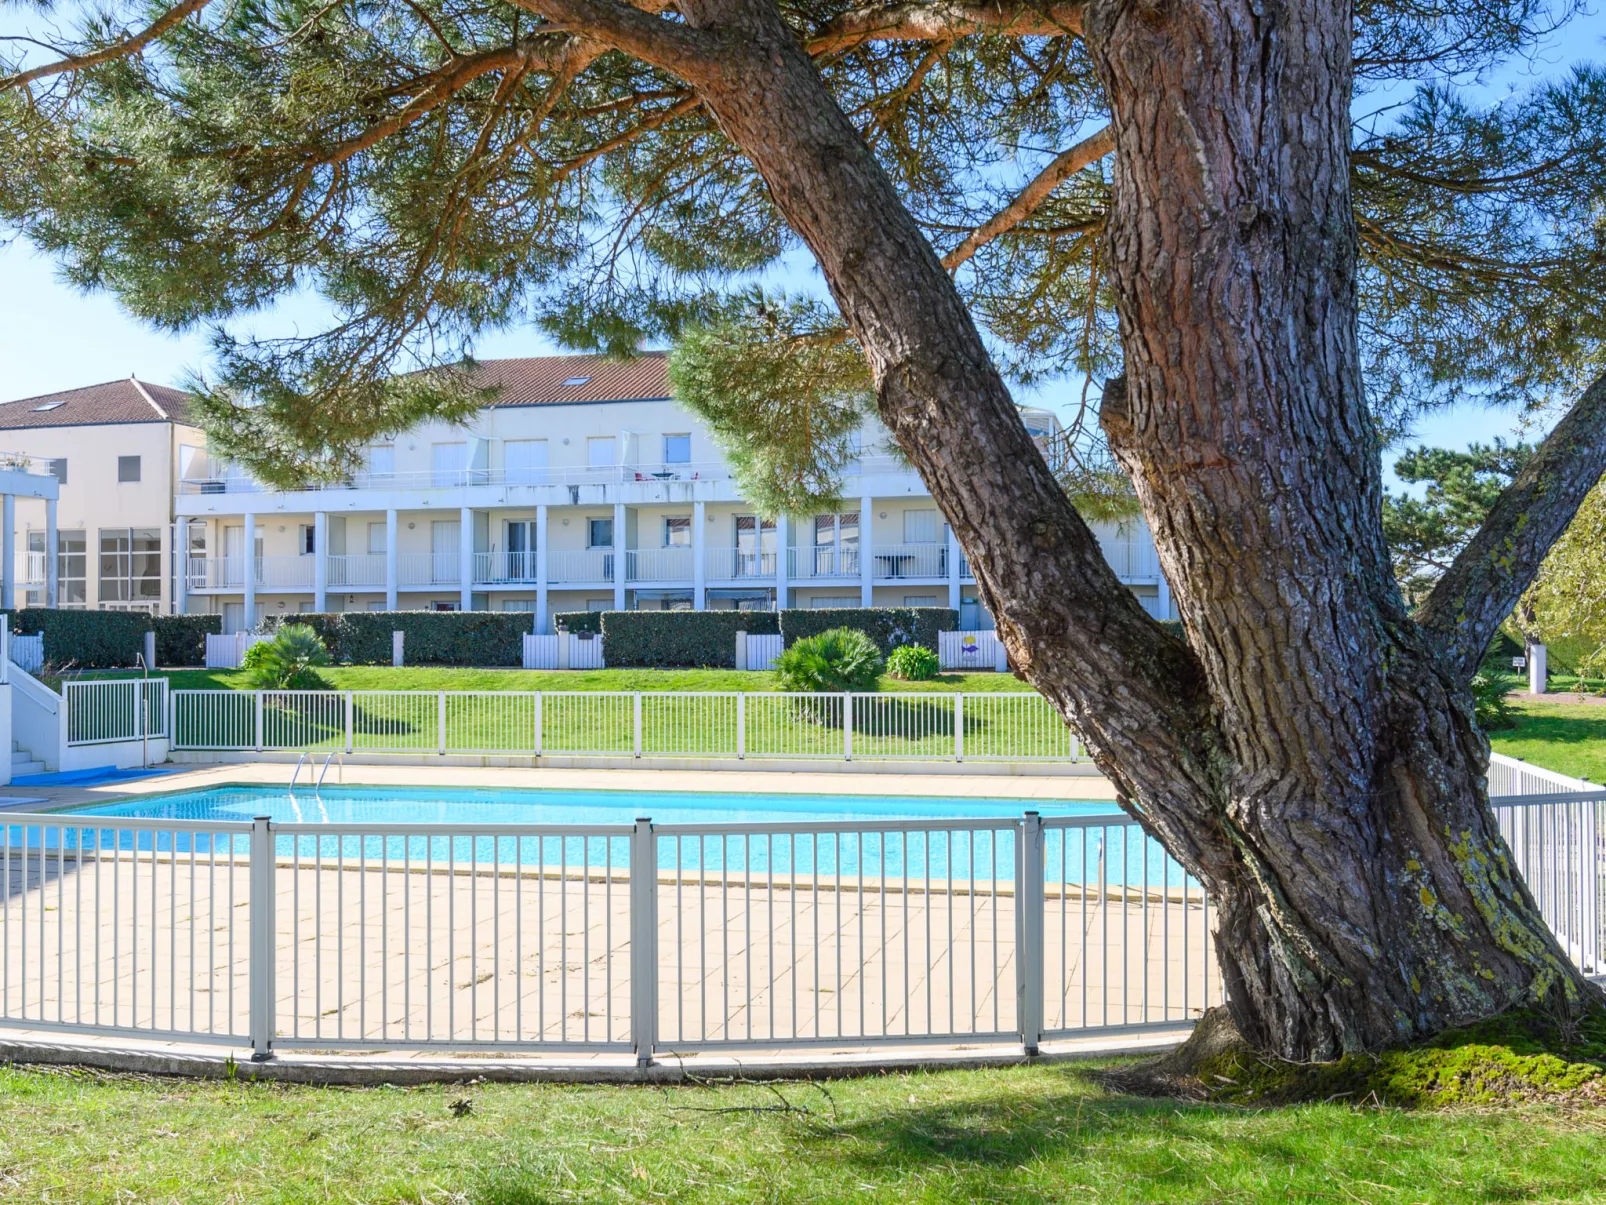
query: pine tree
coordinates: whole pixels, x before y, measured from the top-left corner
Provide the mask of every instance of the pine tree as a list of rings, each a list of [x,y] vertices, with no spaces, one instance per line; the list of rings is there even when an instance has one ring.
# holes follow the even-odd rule
[[[60,62],[35,62],[6,81],[0,210],[85,287],[105,288],[157,325],[223,324],[204,410],[217,448],[274,481],[343,472],[360,443],[430,414],[453,418],[478,402],[458,364],[477,334],[531,314],[567,344],[627,355],[647,340],[680,340],[676,380],[783,500],[829,490],[842,424],[871,403],[952,523],[1017,667],[1073,722],[1134,815],[1213,892],[1232,1020],[1251,1044],[1300,1059],[1421,1037],[1524,1001],[1598,1000],[1549,933],[1495,830],[1468,684],[1488,643],[1600,472],[1606,450],[1606,388],[1599,371],[1606,74],[1587,69],[1489,106],[1470,103],[1460,86],[1529,52],[1570,7],[1533,0],[1286,0],[932,0],[856,5],[767,0],[384,0],[337,6],[305,0],[186,1],[172,10],[94,24]],[[1383,535],[1379,447],[1416,409],[1472,396],[1523,406],[1577,399],[1414,611],[1402,602]],[[1130,478],[1174,589],[1186,641],[1152,624],[1121,584],[1022,425],[1005,382],[1068,369],[1101,379],[1098,431]],[[335,329],[283,341],[246,338],[238,318],[300,287],[320,291],[341,311]],[[835,309],[758,291],[765,272],[800,247],[814,258]],[[765,378],[786,386],[770,405],[734,404]]]

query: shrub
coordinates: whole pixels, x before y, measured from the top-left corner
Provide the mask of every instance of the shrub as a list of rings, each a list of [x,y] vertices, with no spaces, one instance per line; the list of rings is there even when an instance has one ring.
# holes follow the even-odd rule
[[[739,630],[755,634],[775,634],[779,629],[775,612],[723,610],[719,611],[611,611],[600,613],[606,660],[609,667],[693,667],[734,668],[735,632]]]
[[[776,664],[779,686],[785,692],[863,692],[876,690],[884,662],[875,644],[867,634],[857,628],[837,628],[798,640],[784,650]]]
[[[1474,701],[1475,718],[1480,728],[1487,731],[1510,727],[1513,723],[1507,701],[1507,694],[1513,687],[1514,680],[1509,674],[1491,673],[1486,667],[1471,678],[1470,686]]]
[[[894,678],[912,681],[925,681],[935,678],[940,670],[940,662],[937,654],[925,646],[913,644],[897,647],[887,659],[887,672]]]
[[[143,650],[144,634],[152,628],[151,616],[141,612],[84,611],[41,608],[24,608],[10,613],[11,632],[22,635],[43,634],[46,660],[53,665],[92,669],[132,667]]]
[[[899,607],[895,608],[848,608],[812,610],[788,609],[780,613],[780,630],[787,644],[837,628],[853,628],[869,636],[883,656],[902,645],[917,644],[933,649],[938,647],[938,632],[958,629],[958,614],[954,609],[941,607],[927,608]]]
[[[329,664],[328,652],[315,630],[307,624],[286,624],[279,627],[273,638],[253,644],[242,661],[242,666],[250,675],[252,685],[260,689],[316,689],[324,687],[325,683],[316,669]]]
[[[520,612],[455,612],[401,611],[397,612],[346,612],[300,615],[267,621],[269,631],[284,623],[306,624],[320,636],[335,664],[391,665],[393,631],[404,631],[406,664],[492,667],[522,665],[523,636],[531,630],[531,616]]]
[[[156,641],[156,657],[158,666],[201,666],[205,664],[205,647],[207,634],[220,635],[222,631],[222,616],[196,614],[159,616],[153,618]]]

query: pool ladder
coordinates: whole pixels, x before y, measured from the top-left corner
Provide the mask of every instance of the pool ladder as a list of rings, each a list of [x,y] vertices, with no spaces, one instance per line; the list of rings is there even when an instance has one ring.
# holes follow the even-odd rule
[[[292,794],[297,781],[302,764],[307,760],[307,753],[302,753],[299,757],[292,774],[288,789]],[[310,766],[309,768],[309,777],[310,775]]]
[[[331,752],[326,759],[316,781],[315,788],[315,793],[320,792],[324,779],[332,762],[338,757],[342,766],[342,782],[344,762],[342,753]]]

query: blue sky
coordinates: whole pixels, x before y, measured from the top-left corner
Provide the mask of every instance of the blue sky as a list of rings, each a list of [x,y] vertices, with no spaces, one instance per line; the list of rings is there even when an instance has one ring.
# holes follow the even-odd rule
[[[53,263],[23,242],[0,246],[0,361],[5,373],[0,398],[12,399],[124,377],[132,373],[155,383],[178,383],[188,370],[206,367],[207,340],[201,331],[175,335],[153,330],[123,313],[114,299],[103,295],[84,295],[59,281]],[[1484,86],[1490,96],[1566,69],[1573,63],[1606,58],[1606,17],[1597,12],[1575,19],[1531,63],[1515,66]],[[1472,406],[1422,418],[1417,428],[1419,442],[1453,447],[1516,432],[1516,416],[1507,412]],[[481,359],[545,354],[560,350],[529,327],[490,334],[479,342],[475,352]],[[252,323],[260,329],[310,328],[325,313],[313,298],[296,298]],[[1081,391],[1080,380],[1057,382],[1019,396],[1066,411],[1075,405]],[[0,12],[0,32],[15,32],[27,23],[16,9]],[[817,288],[817,279],[810,271],[784,283],[800,289]]]

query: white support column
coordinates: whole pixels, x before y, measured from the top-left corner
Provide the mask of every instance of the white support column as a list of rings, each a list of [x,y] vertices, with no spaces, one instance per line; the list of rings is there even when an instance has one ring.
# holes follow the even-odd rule
[[[706,610],[706,503],[695,500],[692,521],[692,537],[694,610],[701,611]]]
[[[397,551],[398,531],[398,518],[396,509],[387,509],[386,514],[386,544],[385,548],[386,564],[385,579],[386,601],[386,610],[392,612],[399,610],[398,593],[398,555]]]
[[[784,512],[776,517],[776,534],[777,558],[775,578],[776,582],[776,610],[781,610],[787,607],[789,559],[788,543],[790,536],[789,518]]]
[[[45,499],[45,547],[46,607],[55,608],[59,605],[58,527],[57,499]]]
[[[873,571],[874,565],[873,542],[874,502],[872,497],[865,496],[860,499],[860,563],[861,585],[861,606],[867,608],[873,606]]]
[[[0,554],[4,559],[3,570],[0,570],[0,608],[10,609],[15,607],[15,578],[16,560],[15,537],[15,496],[5,493],[0,511],[0,521],[4,524],[3,545]]]
[[[314,513],[314,555],[313,611],[321,614],[327,611],[327,556],[328,520],[327,512]]]
[[[537,635],[546,633],[548,623],[549,603],[548,562],[548,505],[538,503],[536,524],[535,574],[537,581],[537,596],[534,629]]]
[[[256,626],[256,580],[258,567],[255,549],[256,531],[256,516],[248,512],[243,514],[243,554],[244,564],[242,577],[243,587],[243,630],[250,631]]]
[[[614,610],[625,610],[626,574],[626,506],[622,503],[615,503],[613,524],[614,570]]]
[[[460,510],[460,610],[469,611],[473,609],[473,510],[463,506]]]
[[[180,614],[188,614],[188,595],[189,519],[183,519],[175,526],[175,538],[178,543],[177,554],[179,572],[176,581],[175,613]]]
[[[962,591],[960,573],[961,552],[951,526],[945,525],[946,541],[946,564],[948,584],[949,607],[957,613],[961,610]]]

